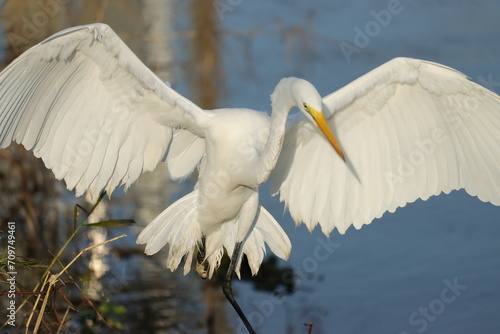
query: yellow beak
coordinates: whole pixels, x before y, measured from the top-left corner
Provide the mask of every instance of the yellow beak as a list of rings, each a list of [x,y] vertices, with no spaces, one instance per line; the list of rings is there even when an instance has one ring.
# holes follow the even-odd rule
[[[316,110],[309,106],[309,110],[319,129],[331,144],[340,157],[345,161],[345,158],[343,153],[338,142],[332,133],[326,120],[323,114],[323,113],[320,112]]]

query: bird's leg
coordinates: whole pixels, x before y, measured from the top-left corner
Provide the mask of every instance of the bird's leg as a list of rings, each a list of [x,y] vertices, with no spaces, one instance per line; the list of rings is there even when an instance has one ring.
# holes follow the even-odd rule
[[[201,245],[199,245],[197,257],[196,270],[198,274],[202,279],[206,279],[208,276],[208,263],[205,258],[206,254],[205,247],[205,237],[203,234],[201,241]]]
[[[238,261],[242,251],[242,246],[243,242],[237,242],[230,261],[229,267],[224,280],[223,285],[223,292],[227,299],[231,304],[237,313],[247,329],[250,334],[255,334],[255,332],[238,304],[235,299],[233,295],[231,283],[233,274],[237,265]]]

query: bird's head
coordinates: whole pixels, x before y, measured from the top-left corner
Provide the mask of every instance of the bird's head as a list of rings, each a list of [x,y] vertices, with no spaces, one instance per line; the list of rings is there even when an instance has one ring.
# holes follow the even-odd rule
[[[341,158],[345,161],[345,158],[338,142],[332,132],[322,111],[322,100],[318,92],[314,86],[306,80],[301,79],[297,79],[293,82],[292,91],[294,92],[295,104],[308,119],[314,124],[330,143]]]

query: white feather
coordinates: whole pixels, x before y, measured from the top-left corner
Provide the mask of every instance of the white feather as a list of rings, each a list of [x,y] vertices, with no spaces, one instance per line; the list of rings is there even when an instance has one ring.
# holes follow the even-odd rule
[[[311,230],[318,222],[323,232],[328,235],[335,227],[343,234],[351,224],[358,229],[383,215],[416,200],[463,188],[470,194],[483,200],[500,206],[500,96],[468,80],[465,75],[439,64],[407,58],[397,58],[375,69],[345,87],[323,99],[324,106],[329,109],[325,114],[331,115],[328,122],[339,141],[346,158],[345,164],[318,132],[304,130],[304,121],[298,123],[287,132],[285,144],[274,172],[271,177],[271,192],[279,193],[297,223],[303,221]]]
[[[153,170],[164,157],[172,137],[171,127],[188,127],[195,137],[202,133],[204,125],[210,115],[174,91],[153,74],[130,50],[108,26],[101,23],[68,29],[52,36],[25,52],[5,69],[0,76],[0,147],[7,147],[11,141],[16,141],[33,150],[55,174],[57,178],[65,180],[69,189],[75,188],[78,196],[87,190],[95,197],[103,188],[110,192],[122,183],[128,188],[143,172]]]
[[[195,190],[172,204],[145,227],[138,237],[137,244],[146,244],[145,253],[149,255],[157,253],[161,248],[168,246],[167,267],[173,271],[177,269],[182,259],[186,260],[184,267],[184,274],[189,273],[192,258],[196,249],[202,242],[202,237],[206,232],[199,223],[197,207],[198,191]],[[265,243],[279,257],[285,260],[290,256],[291,244],[286,234],[273,217],[263,207],[259,207],[258,214],[253,228],[249,233],[243,246],[243,252],[247,257],[249,265],[253,274],[257,274],[265,254]],[[205,248],[206,255],[205,260],[209,266],[209,276],[210,278],[219,265],[225,250],[231,258],[237,240],[238,220],[233,220],[220,225],[218,229],[206,235]],[[239,275],[241,256],[235,272]]]
[[[500,96],[468,80],[463,74],[442,65],[414,59],[397,58],[379,67],[340,90],[322,99],[312,84],[298,78],[283,78],[271,96],[272,115],[241,108],[204,111],[166,85],[143,64],[106,24],[94,24],[65,30],[52,36],[25,52],[0,73],[0,149],[15,141],[34,151],[54,173],[79,195],[86,191],[95,198],[103,188],[109,193],[122,184],[127,189],[142,173],[154,169],[160,161],[166,161],[172,178],[183,179],[199,164],[200,172],[196,190],[170,206],[141,232],[137,242],[147,244],[146,251],[149,255],[168,245],[167,266],[174,271],[185,257],[184,272],[189,272],[194,252],[202,237],[206,238],[206,258],[212,275],[225,252],[232,256],[236,244],[242,242],[253,274],[257,272],[265,253],[265,243],[279,257],[286,259],[291,251],[290,241],[279,225],[265,209],[258,204],[258,188],[271,175],[271,192],[279,193],[297,224],[304,222],[310,231],[318,224],[327,236],[335,227],[343,234],[352,224],[356,229],[383,215],[416,200],[461,188],[485,201],[500,205]],[[292,107],[298,107],[302,113],[299,117],[286,120]],[[239,275],[241,257],[239,253],[236,271]],[[336,136],[342,148],[334,150]],[[331,134],[323,122],[326,115]],[[347,161],[341,160],[342,151]]]
[[[174,133],[174,140],[170,146],[166,160],[170,176],[175,180],[182,180],[192,172],[199,163],[205,153],[205,141],[197,136],[186,130],[176,130]]]

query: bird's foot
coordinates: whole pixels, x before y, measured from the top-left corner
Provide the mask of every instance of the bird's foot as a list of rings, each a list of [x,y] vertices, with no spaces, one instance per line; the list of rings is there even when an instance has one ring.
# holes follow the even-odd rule
[[[205,248],[205,238],[203,235],[201,242],[199,246],[197,257],[196,270],[198,274],[202,279],[206,279],[208,276],[208,262],[204,260],[206,255]]]

